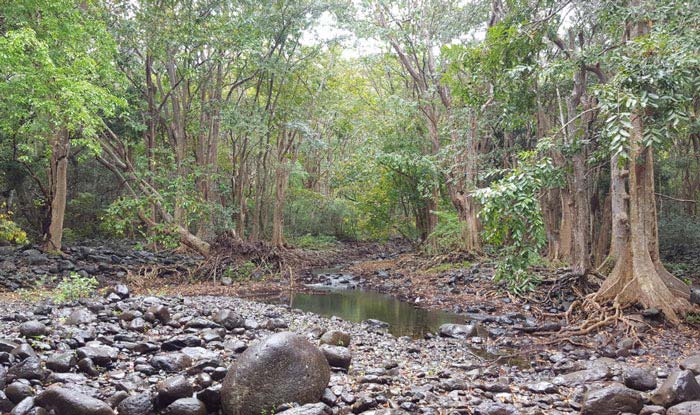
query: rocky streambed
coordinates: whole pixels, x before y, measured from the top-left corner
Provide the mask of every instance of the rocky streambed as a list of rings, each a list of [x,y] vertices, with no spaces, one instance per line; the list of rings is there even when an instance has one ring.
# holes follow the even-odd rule
[[[700,355],[663,367],[639,366],[621,356],[614,359],[573,347],[522,355],[518,364],[508,359],[484,360],[465,345],[489,341],[479,337],[474,324],[453,324],[440,328],[442,335],[419,339],[391,336],[381,322],[352,323],[336,318],[327,318],[282,306],[226,297],[131,297],[126,287],[117,285],[104,297],[65,305],[6,303],[0,306],[0,412],[13,414],[128,415],[161,413],[175,415],[222,413],[222,402],[233,399],[264,399],[280,391],[289,391],[290,402],[278,402],[261,412],[291,415],[336,414],[566,414],[699,414],[700,390],[696,377],[700,372]],[[223,414],[232,415],[240,407],[230,404]]]

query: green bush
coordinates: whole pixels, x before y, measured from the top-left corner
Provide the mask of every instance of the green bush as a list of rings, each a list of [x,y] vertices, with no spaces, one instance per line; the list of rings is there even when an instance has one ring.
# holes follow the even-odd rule
[[[231,266],[224,272],[223,276],[231,279],[234,281],[244,281],[250,279],[251,275],[259,268],[253,261],[247,261],[242,263],[235,266]]]
[[[0,244],[4,243],[19,244],[26,244],[28,241],[26,233],[12,220],[12,213],[10,212],[4,213],[0,212]],[[5,206],[0,206],[1,208]]]
[[[84,277],[76,273],[72,273],[68,276],[63,278],[61,282],[59,282],[56,288],[54,298],[60,302],[68,302],[75,301],[93,296],[98,286],[98,281],[93,277]]]
[[[423,247],[423,251],[428,254],[433,255],[443,254],[460,250],[463,246],[463,225],[460,221],[456,212],[448,212],[443,211],[435,213],[438,217],[438,222],[434,230],[429,236]]]
[[[338,243],[337,239],[333,236],[323,235],[315,235],[307,234],[302,236],[289,238],[289,241],[291,245],[298,248],[314,250],[321,250],[331,248]]]
[[[328,197],[316,192],[302,188],[291,189],[285,209],[285,232],[291,237],[296,237],[309,235],[316,236],[332,236],[339,240],[356,239],[357,233],[356,225],[358,213],[350,201],[340,198]]]
[[[680,250],[685,250],[700,246],[700,219],[682,214],[677,214],[673,215],[665,216],[659,218],[659,240],[660,248],[664,251],[676,252]]]

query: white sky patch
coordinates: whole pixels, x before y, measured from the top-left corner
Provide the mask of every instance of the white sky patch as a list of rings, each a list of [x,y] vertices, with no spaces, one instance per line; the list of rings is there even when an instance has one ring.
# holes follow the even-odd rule
[[[336,16],[329,12],[323,12],[311,28],[302,33],[301,44],[307,46],[311,46],[328,43],[332,41],[339,41],[343,47],[342,58],[350,59],[380,53],[385,46],[384,42],[377,39],[358,38],[352,31],[338,27]]]

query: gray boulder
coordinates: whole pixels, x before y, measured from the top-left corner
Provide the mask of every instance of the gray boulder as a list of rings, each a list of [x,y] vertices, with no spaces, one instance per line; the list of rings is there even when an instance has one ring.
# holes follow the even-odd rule
[[[167,415],[206,415],[207,411],[204,403],[198,399],[189,397],[191,398],[182,398],[175,401],[166,408],[165,413]]]
[[[117,407],[119,415],[151,415],[155,413],[155,410],[152,397],[150,394],[146,393],[139,394],[130,396],[121,401]]]
[[[621,413],[639,413],[643,406],[643,398],[640,393],[619,384],[614,384],[604,388],[589,392],[585,395],[581,411],[581,415],[617,415]]]
[[[339,346],[348,347],[350,343],[351,339],[350,335],[341,331],[335,330],[326,331],[321,337],[319,342],[322,344],[326,344],[334,346]]]
[[[700,355],[696,355],[687,358],[680,362],[680,368],[686,370],[691,370],[695,376],[700,375]]]
[[[679,404],[672,407],[667,410],[666,415],[695,415],[700,414],[700,401],[688,401]]]
[[[623,373],[623,383],[629,388],[641,391],[646,391],[655,389],[657,385],[656,375],[647,370],[634,367],[626,367]]]
[[[463,339],[473,337],[477,334],[476,325],[456,324],[444,324],[439,327],[439,335],[442,337],[458,338]]]
[[[276,415],[326,415],[330,413],[330,409],[323,403],[318,403],[314,404],[307,404],[302,406],[291,408],[281,412]]]
[[[351,353],[346,347],[323,344],[320,348],[327,360],[330,366],[339,368],[348,369],[351,363],[352,357]]]
[[[72,389],[52,386],[47,389],[37,396],[35,402],[37,406],[53,411],[58,414],[83,415],[114,415],[113,410],[104,402],[95,398],[82,394]]]
[[[676,404],[687,401],[700,400],[700,386],[693,375],[692,371],[686,370],[681,371],[677,371],[670,375],[659,388],[651,397],[651,401],[655,404],[663,406],[667,408]]]
[[[291,332],[281,332],[268,337],[252,346],[242,353],[229,369],[222,386],[221,393],[223,415],[258,415],[264,411],[268,411],[284,403],[295,402],[300,404],[315,403],[319,401],[330,379],[330,367],[322,352],[304,338]]]
[[[20,334],[25,337],[32,337],[45,336],[49,331],[47,327],[42,323],[36,320],[33,320],[22,323],[19,328]]]

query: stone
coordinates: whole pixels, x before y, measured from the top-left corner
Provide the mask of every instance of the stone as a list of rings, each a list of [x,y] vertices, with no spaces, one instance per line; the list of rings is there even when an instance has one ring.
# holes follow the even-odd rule
[[[49,331],[46,325],[36,320],[31,320],[21,324],[19,328],[20,334],[25,337],[36,337],[48,335]]]
[[[0,352],[10,352],[14,349],[19,346],[19,344],[15,342],[5,339],[0,339]]]
[[[93,345],[82,347],[77,349],[77,355],[79,359],[87,358],[99,366],[108,366],[112,361],[117,359],[118,355],[118,349],[110,346],[99,344],[93,344]]]
[[[700,287],[692,287],[690,291],[690,302],[693,304],[700,304]]]
[[[326,344],[334,346],[340,346],[347,347],[350,345],[351,337],[350,335],[341,331],[335,330],[327,331],[321,336],[320,341],[321,344]]]
[[[226,309],[218,312],[213,316],[213,321],[218,324],[224,327],[228,330],[232,330],[236,328],[244,327],[245,320],[241,316],[230,310]]]
[[[330,368],[324,354],[315,346],[299,335],[289,332],[281,332],[268,337],[252,346],[242,353],[229,369],[221,389],[223,415],[256,415],[288,402],[303,404],[318,402],[330,380]]]
[[[657,385],[656,376],[648,370],[634,367],[627,367],[623,372],[623,383],[629,388],[641,391],[647,391],[655,389]]]
[[[33,349],[29,344],[24,343],[21,344],[11,351],[11,354],[22,360],[31,357],[38,357]]]
[[[154,356],[150,361],[151,365],[157,369],[170,373],[179,372],[188,368],[192,365],[192,359],[188,356],[179,352],[173,352],[171,353],[162,353]]]
[[[503,403],[491,402],[485,402],[477,407],[477,413],[481,415],[518,415],[521,413],[512,405]]]
[[[195,398],[182,398],[175,401],[168,406],[165,411],[165,415],[206,415],[207,411],[205,406],[203,402]]]
[[[583,404],[581,410],[581,415],[617,415],[621,413],[633,413],[637,414],[643,407],[643,398],[640,393],[624,386],[620,384],[613,384],[613,385],[600,389],[588,392],[584,397]]]
[[[324,415],[328,414],[330,409],[323,403],[316,403],[314,404],[307,404],[302,406],[291,408],[281,412],[277,413],[277,415]]]
[[[99,371],[92,360],[88,358],[83,358],[78,361],[78,369],[82,372],[90,376],[94,377],[99,375]]]
[[[167,340],[161,344],[161,348],[165,351],[175,351],[180,350],[186,347],[197,347],[202,345],[203,343],[201,339],[195,336],[187,335],[183,335],[177,336]]]
[[[120,299],[124,299],[128,298],[130,294],[130,290],[129,289],[126,285],[122,284],[117,284],[110,289],[109,292],[112,293],[116,294]]]
[[[84,324],[89,324],[95,320],[95,315],[88,310],[83,308],[77,309],[72,312],[66,320],[66,324],[71,325],[76,325],[76,326]]]
[[[168,378],[163,381],[158,383],[156,387],[157,394],[156,397],[156,403],[159,408],[164,408],[181,398],[191,397],[193,393],[193,388],[188,379],[181,375],[179,375],[174,377]]]
[[[13,379],[25,379],[29,380],[34,379],[40,380],[43,379],[45,374],[40,361],[37,357],[29,357],[23,361],[11,366],[8,372],[9,377]]]
[[[65,352],[63,353],[56,353],[49,357],[46,362],[46,367],[51,370],[55,372],[69,372],[73,366],[77,365],[77,360],[75,354],[72,352]]]
[[[206,407],[209,413],[210,412],[218,413],[221,406],[221,384],[209,387],[197,393],[196,397],[205,404]]]
[[[169,310],[166,306],[160,305],[153,305],[148,308],[146,312],[152,313],[161,323],[165,324],[169,322],[171,317]]]
[[[118,415],[151,415],[155,414],[155,409],[152,396],[146,392],[141,394],[132,395],[121,401],[117,407]]]
[[[34,390],[29,384],[25,383],[18,382],[14,382],[6,387],[5,392],[6,396],[13,402],[17,404],[26,398],[34,395]]]
[[[680,362],[679,367],[684,370],[688,370],[692,371],[695,376],[700,375],[700,355],[696,355],[687,358]]]
[[[1,389],[0,391],[0,412],[3,413],[8,413],[14,408],[15,404],[15,403],[10,400]]]
[[[129,397],[129,393],[121,390],[116,392],[111,396],[104,401],[112,408],[116,408],[122,401],[128,397]]]
[[[104,402],[95,398],[85,395],[73,389],[52,386],[42,392],[37,397],[35,401],[36,405],[52,411],[58,414],[83,415],[114,415],[113,410]]]
[[[389,323],[380,320],[374,319],[368,319],[363,321],[362,320],[362,324],[376,329],[384,329],[390,327]]]
[[[320,348],[327,360],[330,366],[339,368],[348,369],[351,363],[352,357],[351,353],[346,347],[329,345],[330,344],[323,344]]]
[[[666,408],[656,405],[645,405],[640,412],[639,415],[665,415],[666,413]]]
[[[678,404],[671,407],[667,410],[666,415],[696,415],[700,414],[700,401],[696,400],[697,401],[689,401]]]
[[[476,325],[456,324],[448,323],[440,326],[438,332],[441,337],[446,337],[464,339],[476,336]]]
[[[35,405],[35,399],[32,397],[27,397],[20,402],[14,407],[10,413],[12,415],[30,415]]]
[[[211,321],[207,319],[200,317],[197,317],[190,319],[185,325],[186,328],[190,328],[201,329],[206,328],[215,327],[215,324]]]
[[[535,393],[546,394],[552,394],[558,392],[558,388],[553,384],[549,382],[543,381],[535,383],[526,385],[525,388],[527,390]]]
[[[611,377],[609,368],[599,367],[588,369],[573,372],[555,377],[552,381],[553,384],[561,386],[570,385],[579,385],[601,380]]]
[[[655,404],[660,406],[669,407],[682,402],[696,400],[700,400],[700,386],[690,370],[685,370],[681,371],[677,371],[670,375],[654,393],[651,397],[651,401]]]

